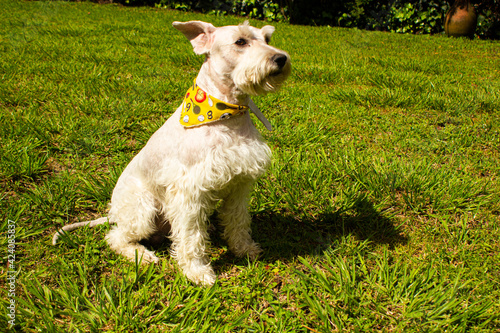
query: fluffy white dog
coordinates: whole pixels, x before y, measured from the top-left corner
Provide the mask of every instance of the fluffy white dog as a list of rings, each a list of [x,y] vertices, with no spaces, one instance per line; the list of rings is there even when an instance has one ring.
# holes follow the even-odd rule
[[[172,253],[185,275],[196,283],[213,284],[216,277],[205,252],[208,242],[207,221],[219,202],[218,216],[224,229],[223,236],[232,252],[238,256],[248,256],[254,260],[261,251],[260,246],[251,239],[251,220],[247,207],[250,191],[256,179],[264,173],[270,162],[271,151],[251,121],[249,111],[254,111],[268,128],[269,124],[248,96],[276,91],[291,72],[290,58],[287,53],[268,44],[275,28],[270,25],[260,29],[247,25],[216,27],[209,23],[198,21],[174,22],[173,26],[185,35],[191,43],[196,54],[205,55],[205,60],[195,81],[188,90],[180,107],[150,139],[146,145],[123,171],[113,191],[108,218],[66,226],[54,235],[53,244],[57,242],[59,234],[87,224],[91,226],[105,223],[116,224],[105,238],[112,249],[134,261],[137,254],[145,262],[158,262],[156,255],[138,242],[169,231],[172,242]]]

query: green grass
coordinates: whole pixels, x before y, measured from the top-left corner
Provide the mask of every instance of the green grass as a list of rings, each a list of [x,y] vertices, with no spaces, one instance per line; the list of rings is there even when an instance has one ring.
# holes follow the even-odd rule
[[[51,235],[64,224],[105,215],[113,186],[124,167],[175,109],[204,59],[193,54],[187,40],[170,25],[175,20],[201,19],[219,25],[240,23],[243,19],[160,10],[85,3],[0,1],[0,195],[2,267],[0,274],[0,328],[7,327],[8,283],[8,222],[16,224],[16,331],[32,332],[293,332],[372,331],[395,332],[494,332],[500,328],[500,46],[499,42],[394,34],[345,29],[278,24],[272,44],[289,51],[293,61],[293,74],[279,93],[254,99],[274,125],[272,134],[255,122],[273,149],[273,165],[257,184],[251,202],[254,236],[266,252],[256,263],[234,257],[214,230],[209,252],[219,279],[213,288],[197,287],[185,279],[168,253],[168,244],[157,250],[162,259],[159,265],[138,266],[113,253],[103,240],[108,226],[75,231],[56,247],[51,246]]]

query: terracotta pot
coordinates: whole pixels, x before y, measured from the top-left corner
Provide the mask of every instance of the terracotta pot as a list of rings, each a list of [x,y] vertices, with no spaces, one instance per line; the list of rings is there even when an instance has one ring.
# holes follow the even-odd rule
[[[447,13],[445,19],[444,25],[445,31],[448,36],[459,37],[465,36],[473,39],[477,23],[477,17],[474,6],[468,1],[460,0],[456,0]]]

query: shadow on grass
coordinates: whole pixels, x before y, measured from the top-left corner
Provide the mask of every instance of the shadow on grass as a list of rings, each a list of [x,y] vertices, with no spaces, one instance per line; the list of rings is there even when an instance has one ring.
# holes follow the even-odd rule
[[[382,215],[367,198],[359,198],[349,210],[341,210],[309,217],[298,217],[293,213],[286,213],[264,212],[253,215],[252,231],[254,240],[260,244],[264,251],[261,261],[288,261],[298,256],[311,255],[319,255],[333,246],[340,239],[350,234],[356,239],[362,241],[367,240],[374,244],[387,244],[391,248],[398,244],[403,244],[407,242],[407,237],[401,233],[394,221]],[[212,227],[210,231],[210,239],[215,250],[228,245],[220,236],[222,231],[218,225],[216,215],[211,218]],[[246,262],[247,258],[237,258],[228,251],[217,258],[213,264],[218,271],[225,265],[242,264]],[[170,242],[167,238],[162,242],[145,242],[145,245],[153,246],[160,256],[168,255]]]
[[[407,237],[401,233],[394,221],[385,217],[377,211],[369,200],[364,198],[357,201],[355,205],[347,211],[342,211],[320,214],[313,217],[297,218],[291,215],[283,215],[272,213],[262,213],[253,217],[253,235],[255,240],[260,243],[265,252],[264,258],[270,260],[286,260],[297,256],[321,254],[328,249],[344,236],[351,235],[361,241],[367,240],[375,244],[388,244],[391,248],[398,244],[403,244],[407,242]]]

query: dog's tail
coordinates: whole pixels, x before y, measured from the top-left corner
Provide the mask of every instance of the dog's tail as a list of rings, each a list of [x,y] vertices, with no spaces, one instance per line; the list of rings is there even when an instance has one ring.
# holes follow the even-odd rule
[[[75,223],[67,225],[63,227],[56,232],[53,237],[52,244],[56,245],[60,236],[66,232],[69,232],[81,227],[86,226],[93,227],[104,224],[109,221],[107,217],[102,217],[95,220],[82,222]],[[114,224],[114,222],[109,222],[109,224]]]

